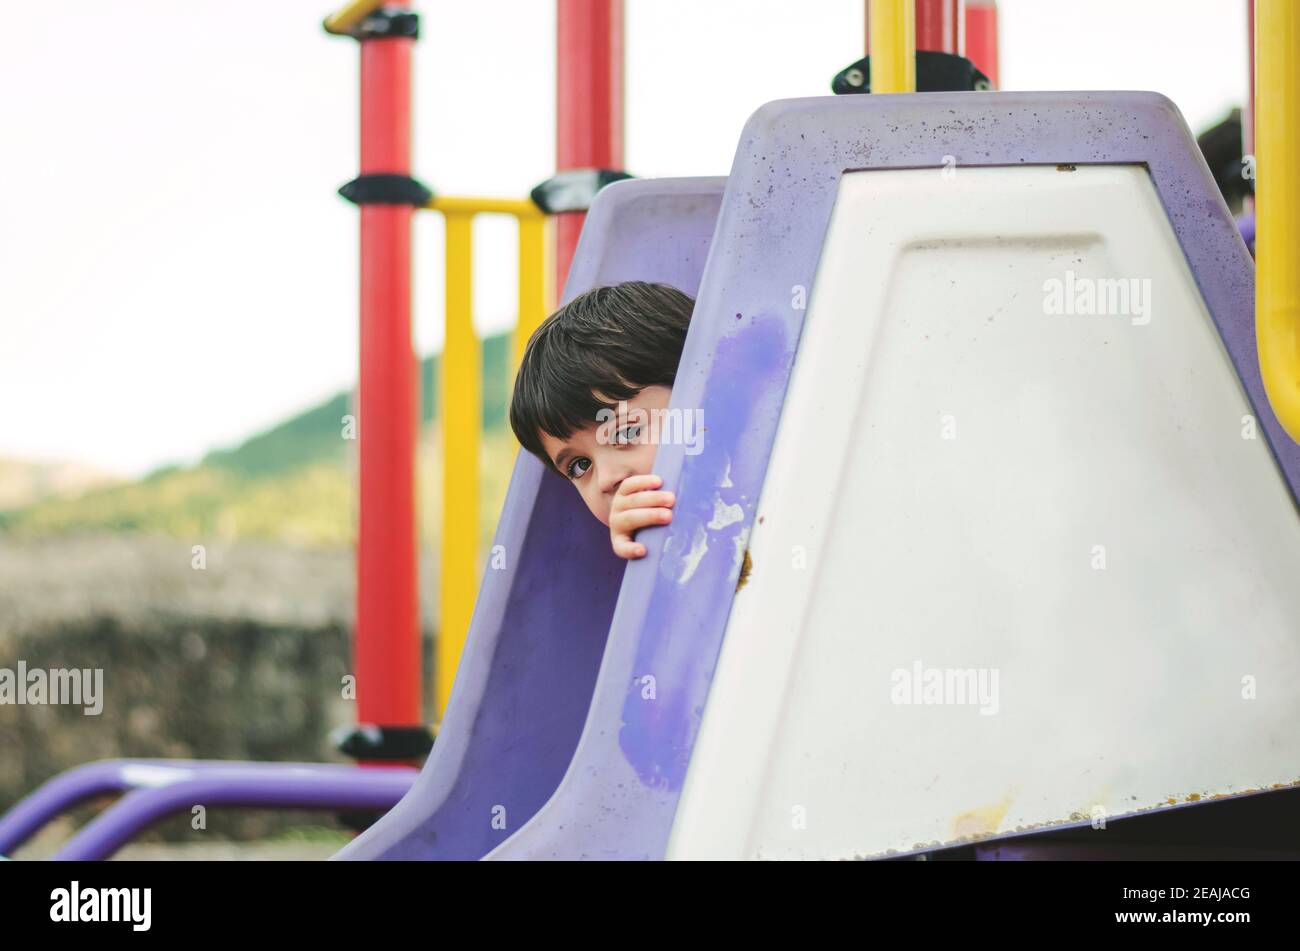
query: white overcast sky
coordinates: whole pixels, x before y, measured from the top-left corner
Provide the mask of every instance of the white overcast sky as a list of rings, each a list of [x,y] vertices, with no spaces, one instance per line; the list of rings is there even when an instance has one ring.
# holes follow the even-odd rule
[[[357,213],[333,192],[356,173],[357,52],[353,41],[325,36],[318,24],[331,7],[316,0],[63,0],[17,18],[0,41],[0,170],[0,457],[74,461],[132,476],[164,463],[192,461],[353,384],[357,357]],[[639,176],[727,174],[742,123],[757,106],[770,99],[827,94],[829,77],[862,54],[862,0],[626,0],[626,166]],[[554,4],[549,0],[425,1],[415,76],[415,172],[440,193],[521,196],[554,170]],[[1172,97],[1197,132],[1243,101],[1247,90],[1246,0],[1000,0],[1004,89],[1155,89]],[[481,223],[476,290],[479,328],[498,329],[514,320],[513,224]],[[415,339],[422,355],[441,346],[441,222],[429,214],[417,226]]]

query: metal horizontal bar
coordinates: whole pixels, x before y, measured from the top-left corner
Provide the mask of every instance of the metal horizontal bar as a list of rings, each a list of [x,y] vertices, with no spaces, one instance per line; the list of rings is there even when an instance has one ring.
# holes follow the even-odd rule
[[[419,773],[417,769],[404,767],[360,767],[330,764],[234,762],[160,759],[142,760],[113,759],[80,766],[54,777],[0,818],[0,854],[10,853],[54,818],[79,804],[96,797],[124,792],[128,795],[83,828],[55,857],[92,859],[105,858],[141,830],[171,812],[196,805],[276,808],[389,809],[403,796]]]
[[[544,213],[529,199],[520,199],[454,196],[436,196],[424,207],[447,214],[508,214],[520,218],[545,218]]]

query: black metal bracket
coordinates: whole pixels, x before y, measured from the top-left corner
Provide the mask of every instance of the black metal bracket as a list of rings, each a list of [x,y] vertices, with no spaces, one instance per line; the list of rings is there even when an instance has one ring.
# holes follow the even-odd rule
[[[418,41],[420,33],[420,14],[398,8],[381,7],[365,16],[346,32],[338,35],[346,35],[362,41],[376,39],[407,38]]]
[[[398,174],[371,173],[359,176],[340,187],[337,192],[344,198],[357,205],[375,204],[424,206],[432,199],[433,193],[429,188],[410,176]]]
[[[969,59],[952,54],[930,51],[916,51],[916,92],[968,91],[984,91],[992,88],[990,80]],[[870,93],[870,57],[865,57],[837,73],[831,83],[832,90],[836,95]]]
[[[416,759],[427,755],[434,745],[434,736],[430,729],[424,726],[408,726],[398,727],[363,724],[338,728],[331,733],[331,739],[339,751],[345,755],[361,761],[398,761]]]
[[[616,181],[634,178],[631,174],[615,169],[565,169],[531,189],[530,197],[536,206],[546,214],[554,214],[588,210],[597,193],[606,186]]]

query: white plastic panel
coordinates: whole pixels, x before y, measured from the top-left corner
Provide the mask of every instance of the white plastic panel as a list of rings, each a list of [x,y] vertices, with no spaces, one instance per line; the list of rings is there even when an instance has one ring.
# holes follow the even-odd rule
[[[1085,819],[1111,819],[1146,808],[1294,782],[1300,769],[1300,519],[1262,437],[1251,438],[1250,409],[1145,170],[1127,165],[854,172],[842,179],[751,541],[752,574],[736,599],[671,837],[668,857],[844,857],[884,855]],[[1052,314],[1047,281],[1060,280],[1082,307],[1080,279],[1147,280],[1148,311],[1131,300],[1125,314]],[[982,670],[994,704],[948,692],[904,704],[898,673]]]

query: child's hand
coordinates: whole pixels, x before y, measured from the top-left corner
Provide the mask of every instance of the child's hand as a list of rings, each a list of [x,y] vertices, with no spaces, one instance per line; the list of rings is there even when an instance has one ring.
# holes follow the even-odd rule
[[[619,557],[635,560],[646,555],[646,548],[632,539],[636,531],[648,526],[668,524],[672,518],[671,508],[675,502],[675,495],[669,491],[654,491],[662,485],[662,479],[653,474],[629,476],[621,482],[611,502],[609,525],[613,550]]]

